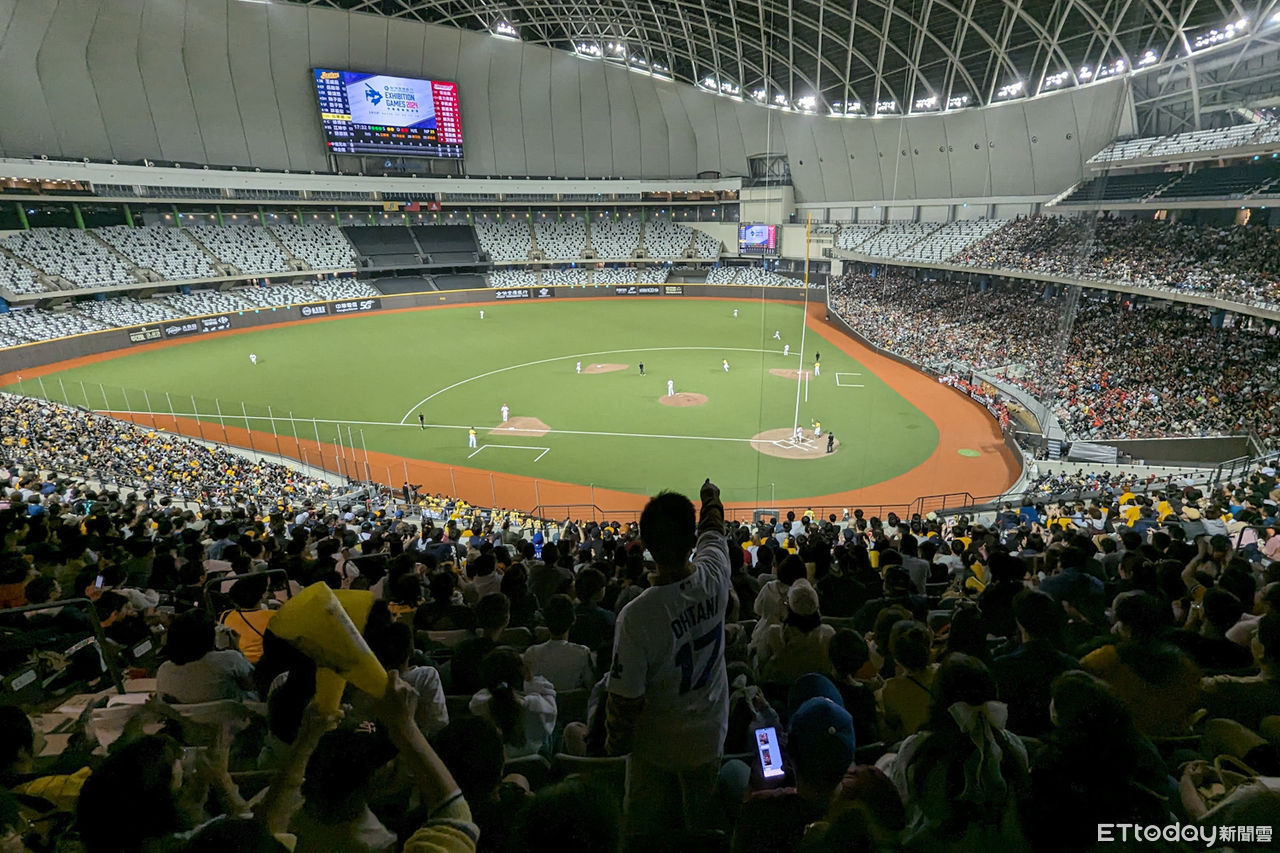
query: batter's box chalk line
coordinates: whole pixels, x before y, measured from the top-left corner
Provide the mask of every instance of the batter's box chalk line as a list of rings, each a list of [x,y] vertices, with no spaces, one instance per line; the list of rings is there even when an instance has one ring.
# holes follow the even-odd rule
[[[467,456],[468,460],[484,450],[490,448],[512,449],[534,451],[540,451],[533,461],[536,463],[538,461],[549,452],[550,448],[546,447],[516,445],[494,444],[485,443],[481,445]]]

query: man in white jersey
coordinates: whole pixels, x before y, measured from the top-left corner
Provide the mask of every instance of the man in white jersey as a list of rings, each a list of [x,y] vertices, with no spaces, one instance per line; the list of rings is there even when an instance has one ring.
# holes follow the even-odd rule
[[[674,396],[674,382],[670,378],[667,382],[667,396]]]
[[[657,565],[657,580],[623,608],[617,619],[606,709],[607,751],[610,755],[630,754],[630,784],[626,808],[628,849],[638,849],[644,838],[671,837],[672,831],[706,829],[715,812],[712,796],[728,724],[729,692],[723,646],[725,613],[729,595],[730,569],[723,508],[717,487],[708,480],[701,486],[701,518],[696,524],[693,504],[683,495],[665,491],[649,501],[640,518],[641,538]]]
[[[504,403],[501,407],[500,411],[502,420],[503,423],[507,423],[509,419],[509,409],[508,405]]]
[[[249,358],[252,364],[255,365],[257,364],[257,357],[256,353],[250,352]]]

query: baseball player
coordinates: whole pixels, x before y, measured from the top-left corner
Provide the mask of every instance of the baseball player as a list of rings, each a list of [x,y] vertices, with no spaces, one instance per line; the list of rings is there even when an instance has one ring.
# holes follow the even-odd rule
[[[820,438],[822,432],[821,421],[816,419],[813,423],[813,427],[814,437],[816,439]]]
[[[503,423],[507,423],[509,419],[509,409],[508,405],[504,403],[501,407],[500,411]]]
[[[724,372],[729,372],[730,368],[729,363],[727,359],[723,359],[722,364]]]
[[[667,382],[667,396],[674,396],[674,381],[670,378]]]
[[[773,339],[777,340],[781,340],[780,331],[781,330],[775,330],[773,337]]]
[[[468,444],[469,448],[477,448],[477,433],[474,427],[470,427],[468,433]]]
[[[815,360],[814,371],[814,375],[815,377],[820,375],[820,362]]]
[[[480,318],[482,321],[485,317],[485,311],[481,308],[479,312]]]
[[[249,359],[252,364],[256,366],[258,359],[256,353],[249,353]]]
[[[576,364],[576,371],[579,375],[582,371],[582,364],[579,360]]]
[[[736,307],[734,310],[733,308],[733,317],[737,319],[739,311]]]
[[[789,355],[789,344],[785,344],[784,347],[783,353],[784,357],[790,356]]]
[[[420,429],[425,429],[425,418],[423,413],[419,413],[418,418],[420,426]]]

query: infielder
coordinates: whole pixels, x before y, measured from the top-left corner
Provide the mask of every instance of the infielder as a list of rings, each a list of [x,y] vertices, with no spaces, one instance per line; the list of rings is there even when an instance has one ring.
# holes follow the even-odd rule
[[[580,360],[576,364],[576,371],[579,375],[580,374],[582,370],[582,364]]]
[[[470,427],[468,434],[468,444],[469,448],[477,448],[477,433],[474,427]]]
[[[509,409],[508,405],[504,403],[501,407],[500,411],[503,423],[507,423],[509,418]]]
[[[773,337],[773,339],[777,340],[781,340],[780,334],[780,330],[775,330]]]
[[[670,379],[667,382],[667,396],[674,396],[674,381]]]
[[[814,370],[814,375],[815,377],[820,375],[820,362],[815,361]]]
[[[730,366],[728,360],[724,359],[722,362],[723,369],[726,373],[730,371]]]
[[[252,364],[256,366],[257,362],[257,358],[256,353],[249,353],[249,359]]]
[[[784,347],[783,353],[784,357],[789,356],[789,344],[785,344]]]

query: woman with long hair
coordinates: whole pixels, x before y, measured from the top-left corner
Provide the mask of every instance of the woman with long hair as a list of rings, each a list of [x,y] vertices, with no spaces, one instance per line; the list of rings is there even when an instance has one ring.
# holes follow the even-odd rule
[[[534,754],[542,750],[555,727],[557,712],[555,688],[542,676],[528,677],[527,668],[521,657],[513,648],[503,646],[493,650],[481,662],[480,673],[484,688],[473,696],[469,706],[472,713],[491,720],[502,734],[505,754],[508,759]]]
[[[1028,785],[1027,753],[1019,738],[1006,730],[1007,707],[997,700],[996,682],[983,662],[963,654],[953,654],[939,670],[933,684],[933,699],[928,722],[915,734],[907,738],[889,766],[890,776],[906,803],[908,822],[903,844],[909,849],[961,851],[1018,851],[1027,848],[1018,822],[1018,801]]]

